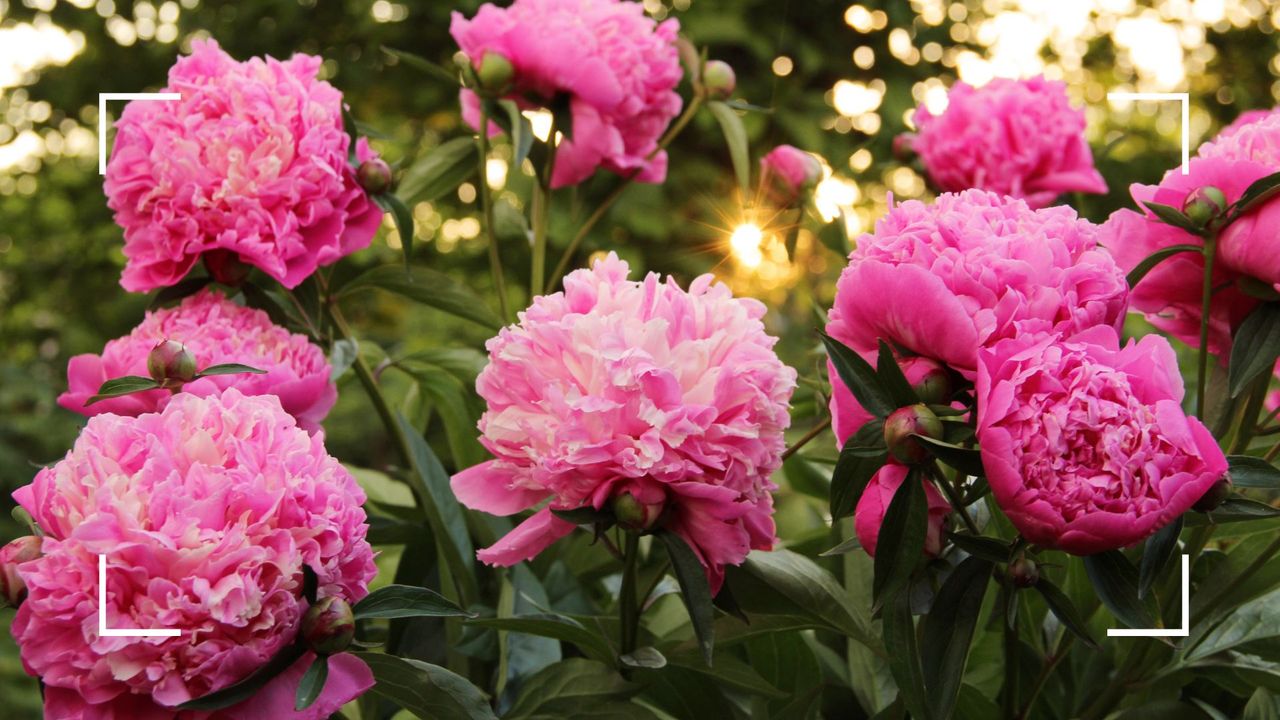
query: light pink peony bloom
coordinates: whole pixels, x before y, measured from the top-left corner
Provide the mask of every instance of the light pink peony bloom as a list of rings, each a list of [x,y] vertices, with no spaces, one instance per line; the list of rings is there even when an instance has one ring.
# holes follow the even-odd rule
[[[881,468],[871,479],[859,500],[854,515],[855,531],[860,544],[867,554],[874,557],[881,527],[888,507],[907,475],[908,469],[904,466],[891,463]],[[951,510],[950,504],[930,482],[923,481],[928,509],[928,521],[924,551],[930,557],[936,556],[942,549],[942,533],[946,519]]]
[[[190,270],[203,253],[218,249],[232,253],[292,289],[317,269],[368,245],[381,222],[382,213],[358,184],[348,161],[349,137],[344,130],[341,92],[316,77],[322,58],[299,54],[286,61],[256,58],[238,63],[210,40],[194,42],[191,55],[179,59],[171,69],[165,91],[181,93],[181,101],[133,101],[122,111],[103,186],[117,223],[124,228],[126,264],[121,283],[126,290],[142,292],[174,284]],[[362,141],[357,149],[361,161],[375,156]]]
[[[877,222],[874,233],[862,236],[839,280],[826,332],[863,356],[874,356],[881,338],[913,354],[937,359],[971,380],[976,374],[978,348],[995,340],[1029,330],[1057,330],[1068,334],[1100,324],[1119,328],[1125,312],[1127,289],[1123,275],[1109,255],[1095,244],[1097,228],[1064,206],[1033,211],[1023,201],[972,189],[962,193],[941,195],[933,205],[911,200],[898,205]],[[846,412],[833,401],[833,413]]]
[[[168,390],[152,390],[104,400],[85,407],[85,400],[94,395],[105,380],[130,375],[148,376],[147,358],[154,345],[166,339],[183,343],[196,359],[198,369],[222,363],[239,363],[267,371],[263,374],[221,375],[198,379],[183,386],[182,392],[202,396],[219,394],[222,389],[234,386],[246,395],[277,395],[282,406],[308,431],[316,430],[336,400],[336,390],[324,351],[304,338],[272,323],[266,312],[238,305],[216,291],[204,290],[183,300],[178,306],[148,312],[145,320],[128,335],[108,342],[101,355],[83,354],[71,358],[68,367],[68,390],[57,399],[61,407],[89,416],[105,413],[137,415],[162,409],[172,396]]]
[[[675,43],[680,25],[673,19],[658,23],[646,16],[641,3],[624,0],[517,0],[504,9],[486,2],[470,21],[455,11],[449,31],[462,50],[478,68],[486,53],[499,53],[515,67],[510,96],[529,106],[547,106],[566,99],[572,116],[572,133],[559,144],[552,185],[558,187],[581,183],[601,167],[627,177],[637,172],[636,181],[658,183],[666,178],[667,152],[658,150],[658,141],[683,104],[675,89],[683,76]],[[472,127],[480,126],[479,100],[470,90],[462,90],[463,116]]]
[[[922,105],[916,110],[913,120],[919,130],[912,144],[933,183],[943,192],[978,188],[1024,199],[1033,209],[1048,206],[1061,194],[1071,192],[1106,193],[1107,185],[1094,166],[1092,155],[1084,137],[1085,123],[1084,111],[1070,107],[1064,83],[1037,77],[1024,80],[996,79],[978,89],[959,81],[950,89],[946,110],[936,116]]]
[[[26,670],[46,683],[46,718],[175,718],[175,706],[231,684],[249,675],[295,638],[306,602],[301,599],[304,564],[316,571],[320,597],[338,595],[353,603],[363,597],[376,570],[366,535],[363,492],[340,463],[325,452],[321,435],[303,432],[272,396],[245,396],[232,387],[219,396],[176,395],[161,412],[132,417],[104,414],[91,418],[68,455],[13,494],[45,532],[42,558],[18,566],[29,593],[11,625]],[[230,720],[270,717],[322,720],[373,684],[368,668],[352,656],[335,656],[323,696],[305,713],[292,713],[293,696],[309,655],[250,700],[209,717]],[[173,638],[103,637],[98,636],[98,555],[108,556],[106,619],[112,628],[177,628],[183,633]]]
[[[822,166],[815,156],[789,145],[778,145],[761,159],[761,178],[762,186],[776,194],[777,200],[785,204],[793,202],[800,196],[804,189],[813,187],[822,176]]]
[[[1227,470],[1227,461],[1208,429],[1182,411],[1183,382],[1172,347],[1162,336],[1150,335],[1121,348],[1114,329],[1099,326],[1065,341],[1056,335],[1030,333],[1001,341],[981,351],[977,383],[978,439],[993,496],[1020,532],[1033,543],[1081,555],[1129,546],[1151,535],[1190,508]]]
[[[666,501],[663,525],[683,537],[699,556],[715,589],[723,579],[723,565],[739,564],[751,549],[771,549],[775,541],[770,476],[780,465],[796,372],[779,361],[761,322],[765,307],[753,299],[737,298],[709,275],[700,276],[687,291],[650,273],[643,282],[628,281],[629,266],[612,253],[588,270],[577,270],[565,278],[565,292],[537,297],[520,320],[487,343],[491,361],[477,379],[477,390],[489,405],[480,422],[483,443],[497,458],[455,474],[451,485],[463,505],[505,516],[550,500],[549,504],[478,556],[483,562],[508,566],[535,556],[574,527],[552,514],[551,508],[606,507],[613,497],[628,492],[645,504]]]

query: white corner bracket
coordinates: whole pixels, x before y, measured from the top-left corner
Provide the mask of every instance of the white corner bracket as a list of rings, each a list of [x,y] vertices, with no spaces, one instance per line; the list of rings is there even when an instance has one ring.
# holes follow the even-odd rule
[[[1107,629],[1107,637],[1188,637],[1190,628],[1190,597],[1189,556],[1184,553],[1181,557],[1181,628],[1131,629]]]
[[[105,555],[98,555],[98,629],[100,637],[178,637],[182,632],[178,629],[111,629],[107,627],[106,610],[106,583],[107,559]]]
[[[1189,104],[1189,93],[1128,92],[1111,92],[1107,94],[1108,100],[1157,101],[1179,100],[1181,104],[1181,147],[1182,151],[1181,172],[1184,176],[1189,174]]]
[[[106,103],[109,100],[181,100],[181,93],[98,93],[98,144],[99,156],[98,171],[100,175],[105,175],[107,160],[106,142],[107,128]]]

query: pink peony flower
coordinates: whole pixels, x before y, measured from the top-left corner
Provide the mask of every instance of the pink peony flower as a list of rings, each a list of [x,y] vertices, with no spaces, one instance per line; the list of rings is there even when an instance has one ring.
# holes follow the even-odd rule
[[[992,493],[1017,529],[1033,543],[1081,555],[1129,546],[1150,535],[1189,509],[1227,470],[1226,458],[1208,430],[1197,419],[1187,417],[1182,410],[1183,383],[1173,350],[1162,336],[1150,335],[1121,348],[1115,330],[1099,326],[1066,340],[1046,333],[1029,333],[1001,341],[981,351],[977,388],[979,442]]]
[[[906,466],[890,463],[881,468],[869,482],[856,507],[854,517],[855,531],[862,547],[871,557],[875,555],[879,533],[887,508],[908,474]],[[928,510],[928,522],[924,553],[932,558],[942,550],[942,533],[946,519],[951,510],[950,504],[931,483],[923,480]]]
[[[477,390],[489,405],[480,422],[483,443],[497,457],[453,476],[452,487],[463,505],[505,516],[550,500],[549,504],[478,556],[492,565],[510,565],[531,558],[575,527],[554,515],[550,509],[605,508],[617,495],[630,494],[643,504],[667,503],[661,522],[688,542],[706,567],[712,586],[719,588],[724,565],[739,564],[751,549],[771,549],[775,540],[770,475],[780,466],[796,373],[779,361],[761,322],[765,307],[755,300],[734,298],[728,288],[704,274],[686,290],[651,273],[643,282],[628,281],[629,266],[614,254],[566,277],[564,292],[536,298],[519,322],[489,341],[490,363],[477,379]]]
[[[510,96],[529,106],[547,106],[566,99],[572,116],[572,134],[559,143],[552,182],[553,187],[571,186],[587,179],[600,167],[628,177],[633,171],[638,182],[659,183],[666,177],[667,155],[657,147],[662,134],[683,105],[675,89],[683,76],[675,43],[679,27],[674,19],[656,23],[645,15],[642,4],[625,0],[516,0],[505,9],[486,2],[470,21],[455,11],[449,32],[477,68],[487,53],[499,53],[514,66]],[[479,99],[469,90],[462,90],[462,106],[465,120],[477,129],[480,121]]]
[[[29,593],[11,625],[26,670],[46,683],[46,718],[176,718],[175,706],[243,679],[294,639],[306,603],[301,599],[304,564],[317,573],[320,597],[338,595],[353,602],[364,596],[375,569],[372,550],[365,540],[364,494],[344,467],[324,451],[323,438],[300,430],[274,397],[247,397],[232,387],[219,396],[176,395],[160,412],[128,417],[107,414],[91,418],[69,454],[13,494],[45,532],[41,558],[18,566]],[[369,669],[353,656],[334,656],[324,694],[307,712],[293,713],[293,696],[309,655],[245,703],[213,714],[183,713],[184,717],[238,720],[266,717],[323,719],[373,684]],[[177,628],[182,635],[168,638],[104,637],[98,635],[98,555],[108,556],[106,621],[109,628]]]
[[[858,431],[864,424],[872,419],[872,415],[862,407],[847,386],[840,382],[834,365],[828,360],[828,376],[833,379],[832,395],[828,405],[833,419],[833,428],[839,448],[843,446],[844,442]],[[908,382],[915,385],[927,375],[938,370],[937,362],[919,357],[911,357],[900,360],[898,364]],[[863,357],[874,368],[877,364],[877,358],[875,353],[868,353]]]
[[[811,154],[789,145],[781,145],[774,148],[761,159],[761,180],[762,186],[774,192],[781,203],[788,204],[795,201],[805,189],[813,187],[822,176],[822,167],[819,161]]]
[[[1107,185],[1096,169],[1084,136],[1085,118],[1082,110],[1071,108],[1064,83],[1036,77],[1024,80],[996,79],[978,89],[959,81],[950,89],[946,110],[936,116],[923,105],[916,110],[913,120],[919,131],[912,143],[933,183],[942,190],[951,192],[976,188],[1021,198],[1034,209],[1050,205],[1058,195],[1069,192],[1106,193]]]
[[[211,40],[194,42],[191,55],[178,60],[170,71],[166,92],[180,92],[182,100],[130,102],[121,115],[103,186],[116,220],[124,229],[126,265],[121,283],[126,290],[142,292],[174,284],[188,272],[203,253],[215,250],[230,252],[292,289],[320,267],[367,246],[381,223],[382,213],[359,186],[348,162],[349,137],[344,130],[341,92],[316,77],[322,58],[300,54],[284,62],[269,58],[236,62]],[[363,141],[357,146],[360,161],[375,157]]]
[[[300,334],[292,334],[271,322],[266,312],[237,305],[216,291],[204,290],[183,300],[179,306],[148,312],[145,320],[128,335],[108,342],[100,355],[84,354],[71,358],[68,367],[68,390],[57,399],[61,407],[89,416],[105,413],[137,415],[162,409],[172,396],[168,390],[153,390],[103,400],[86,407],[85,400],[94,395],[105,380],[130,375],[148,376],[147,357],[156,344],[166,339],[181,342],[196,358],[198,369],[222,363],[239,363],[267,371],[263,374],[234,374],[202,378],[185,384],[181,392],[200,396],[215,395],[231,385],[248,395],[277,395],[282,406],[306,429],[314,432],[336,401],[336,390],[324,352]]]
[[[1109,255],[1095,244],[1097,228],[1064,206],[1033,211],[1023,201],[972,189],[958,194],[943,194],[931,206],[914,200],[899,204],[877,222],[874,233],[860,237],[838,284],[826,332],[859,353],[872,357],[881,338],[910,353],[940,361],[971,380],[976,375],[978,348],[995,340],[1029,330],[1056,330],[1069,334],[1098,325],[1120,326],[1125,312],[1127,289],[1123,275]],[[833,414],[848,412],[833,401]]]

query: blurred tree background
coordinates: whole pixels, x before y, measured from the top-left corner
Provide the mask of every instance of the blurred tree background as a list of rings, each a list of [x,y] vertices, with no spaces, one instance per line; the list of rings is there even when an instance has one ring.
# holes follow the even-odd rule
[[[475,12],[476,0],[295,0],[257,1],[0,0],[0,511],[0,541],[20,531],[8,518],[10,492],[68,449],[84,419],[57,407],[69,356],[94,351],[138,323],[150,299],[120,290],[121,234],[110,218],[97,172],[97,93],[156,90],[176,56],[195,38],[212,36],[237,58],[305,52],[324,56],[324,75],[344,92],[358,121],[381,135],[372,142],[392,164],[406,167],[444,141],[464,134],[454,88],[382,51],[396,47],[447,65],[456,49],[448,33],[450,11]],[[1076,103],[1086,107],[1094,153],[1113,191],[1076,205],[1095,221],[1127,203],[1130,182],[1153,182],[1180,159],[1178,103],[1108,103],[1110,90],[1191,92],[1191,141],[1206,138],[1245,109],[1271,107],[1280,96],[1280,7],[1257,0],[915,0],[850,3],[833,0],[644,0],[651,16],[677,18],[691,40],[737,68],[739,98],[769,110],[744,118],[755,157],[784,142],[825,156],[828,174],[816,194],[824,218],[843,217],[853,237],[870,228],[890,192],[899,200],[928,193],[920,174],[893,159],[891,144],[917,104],[944,105],[946,88],[958,77],[975,84],[997,75],[1044,74],[1065,80]],[[777,228],[746,214],[716,122],[704,112],[671,148],[670,177],[662,186],[632,186],[588,239],[576,262],[601,249],[612,249],[633,263],[633,272],[673,273],[683,281],[708,270],[775,309],[769,319],[786,360],[815,379],[814,308],[827,308],[843,259],[803,230],[794,261],[782,251]],[[473,177],[455,193],[413,207],[417,225],[416,260],[490,292]],[[398,353],[441,347],[468,348],[467,362],[479,363],[483,330],[383,295],[367,295],[352,319],[374,345]],[[349,463],[377,467],[388,455],[361,392],[347,392],[325,425],[331,451]],[[38,717],[39,697],[6,633],[0,639],[0,690],[6,718]],[[579,222],[614,185],[613,177],[603,177],[556,196],[550,258],[556,259]],[[528,197],[528,174],[507,164],[510,149],[499,143],[489,161],[488,181],[511,208],[522,209]],[[785,541],[801,544],[805,536],[785,529],[824,524],[817,505],[787,502],[784,487],[779,516]],[[508,270],[527,300],[528,249],[517,224],[502,237]],[[394,261],[400,239],[389,226],[368,250],[345,262],[354,268]],[[728,240],[735,225],[761,221],[766,231],[760,252],[735,250]],[[803,385],[797,396],[797,429],[811,427],[821,406],[818,385]],[[0,625],[8,626],[12,611],[0,611]]]

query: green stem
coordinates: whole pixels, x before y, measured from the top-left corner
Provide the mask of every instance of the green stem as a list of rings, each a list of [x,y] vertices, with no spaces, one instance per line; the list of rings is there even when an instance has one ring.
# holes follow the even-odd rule
[[[1204,259],[1205,265],[1202,282],[1202,305],[1201,310],[1197,380],[1196,417],[1204,418],[1204,414],[1209,352],[1207,348],[1213,288],[1212,282],[1217,240],[1216,234],[1211,234],[1205,238]]]
[[[477,145],[479,170],[478,193],[481,199],[484,229],[487,239],[489,264],[498,299],[500,315],[505,321],[512,318],[509,311],[504,278],[498,244],[498,239],[494,231],[495,226],[491,195],[488,183],[487,173],[489,116],[484,104],[481,103],[479,131],[477,137]]]
[[[546,165],[533,187],[531,217],[534,235],[530,289],[530,294],[538,294],[542,292],[544,278],[552,191],[551,182],[553,177],[558,147],[556,140],[556,128],[553,120],[547,139],[548,152]]]
[[[1271,375],[1264,373],[1254,384],[1244,409],[1232,447],[1231,453],[1236,454],[1246,451],[1257,427],[1257,418],[1263,407],[1269,388]]]
[[[981,534],[974,521],[967,511],[959,494],[954,486],[945,478],[935,461],[930,461],[927,467],[929,474],[936,480],[936,484],[940,487],[955,511],[961,518],[969,532],[974,535]]]
[[[1023,720],[1029,717],[1035,703],[1054,670],[1068,652],[1074,639],[1074,635],[1063,630],[1056,648],[1052,654],[1047,657],[1040,673],[1035,680],[1027,699],[1023,703],[1022,709],[1017,716],[1018,720]]]
[[[1003,716],[1009,720],[1014,720],[1019,707],[1018,692],[1020,669],[1020,647],[1018,637],[1018,621],[1016,605],[1016,592],[1007,579],[1002,588],[1003,634],[1005,674],[1002,697]],[[1014,604],[1013,610],[1008,606]]]
[[[621,629],[620,654],[625,655],[632,653],[636,648],[638,637],[640,615],[636,591],[638,562],[639,558],[639,534],[634,532],[626,532],[623,559],[624,566],[619,599],[619,608]]]
[[[831,424],[831,417],[829,416],[815,426],[793,444],[785,449],[781,456],[781,460],[786,460],[811,441],[823,433]]]

